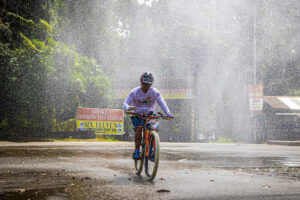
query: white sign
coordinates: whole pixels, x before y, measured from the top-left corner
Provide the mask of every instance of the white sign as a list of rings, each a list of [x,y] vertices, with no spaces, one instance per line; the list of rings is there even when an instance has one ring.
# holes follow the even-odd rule
[[[249,99],[250,112],[254,114],[261,114],[263,109],[263,86],[260,84],[257,84],[253,85],[249,85],[248,89]]]

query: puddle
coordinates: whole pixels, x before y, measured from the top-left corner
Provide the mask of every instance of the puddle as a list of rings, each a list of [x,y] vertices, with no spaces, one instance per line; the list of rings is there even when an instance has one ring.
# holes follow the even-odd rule
[[[297,156],[291,157],[239,157],[227,156],[223,155],[223,156],[210,155],[206,153],[201,154],[201,153],[178,154],[172,153],[161,153],[161,159],[164,160],[176,161],[184,163],[196,163],[203,167],[209,167],[232,168],[237,168],[235,167],[244,168],[253,168],[260,167],[258,168],[271,167],[300,167],[300,157],[295,157]]]
[[[11,200],[26,200],[30,199],[31,200],[50,199],[54,199],[61,200],[70,199],[71,195],[65,191],[65,188],[54,188],[56,189],[51,189],[29,190],[22,192],[19,191],[15,192],[9,192],[2,194],[0,194],[0,199]]]
[[[252,156],[246,157],[242,156],[239,154],[222,154],[207,152],[190,152],[186,153],[178,152],[168,152],[162,151],[160,155],[161,160],[176,161],[183,163],[195,163],[200,166],[207,167],[218,167],[223,168],[238,167],[242,168],[269,167],[300,167],[300,157],[295,156],[285,157],[256,157]],[[66,149],[44,148],[33,148],[35,147],[26,148],[17,148],[13,149],[7,148],[0,148],[0,158],[14,157],[18,158],[27,157],[51,158],[58,157],[91,157],[95,158],[99,157],[104,158],[121,158],[130,159],[132,151],[131,149],[114,150],[108,149],[109,150],[97,149]]]

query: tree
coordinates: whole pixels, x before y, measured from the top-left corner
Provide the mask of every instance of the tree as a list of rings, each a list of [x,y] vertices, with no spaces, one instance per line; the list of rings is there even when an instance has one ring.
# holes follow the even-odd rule
[[[31,1],[26,2],[12,1],[8,2],[2,0],[1,2],[7,10],[2,10],[0,24],[0,28],[1,40],[0,44],[1,76],[1,83],[1,104],[0,127],[1,132],[23,132],[52,131],[54,123],[64,121],[75,117],[78,106],[107,106],[111,97],[110,80],[95,60],[86,56],[79,54],[74,47],[70,47],[62,42],[54,40],[55,28],[41,17],[48,17],[48,1],[41,1],[37,2]],[[29,14],[34,10],[34,15]],[[41,9],[44,12],[37,12]]]

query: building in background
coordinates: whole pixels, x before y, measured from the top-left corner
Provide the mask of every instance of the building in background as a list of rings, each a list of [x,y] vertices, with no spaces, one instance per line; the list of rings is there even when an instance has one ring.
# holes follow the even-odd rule
[[[288,141],[300,140],[300,96],[264,96],[263,98],[264,102],[263,113],[259,118],[257,125],[257,142],[263,142],[273,140],[290,140]]]

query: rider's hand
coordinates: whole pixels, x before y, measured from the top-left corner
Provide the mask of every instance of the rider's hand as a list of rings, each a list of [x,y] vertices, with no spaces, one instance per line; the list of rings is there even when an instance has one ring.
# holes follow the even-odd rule
[[[170,113],[168,115],[167,113],[167,118],[174,118],[174,115]]]
[[[128,111],[135,110],[137,109],[133,106],[130,106],[128,110]]]

